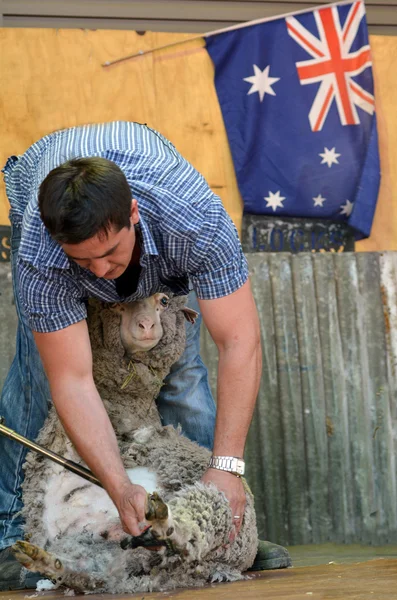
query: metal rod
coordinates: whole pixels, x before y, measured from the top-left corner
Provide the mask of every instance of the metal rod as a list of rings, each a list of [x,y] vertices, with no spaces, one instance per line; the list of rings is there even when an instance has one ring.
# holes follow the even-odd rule
[[[327,8],[335,6],[340,6],[351,3],[355,0],[343,0],[341,1],[322,5],[311,8],[307,8],[283,14],[258,19],[240,23],[220,29],[197,35],[191,38],[167,44],[143,51],[122,57],[111,61],[107,61],[100,66],[107,67],[135,58],[156,52],[160,50],[183,44],[199,39],[211,37],[216,35],[228,32],[279,19],[301,14],[315,10],[319,10],[323,8]]]
[[[10,439],[20,443],[26,447],[59,464],[68,470],[76,474],[100,487],[103,487],[101,483],[90,470],[70,460],[66,459],[59,455],[41,446],[19,434],[4,425],[5,421],[3,417],[0,416],[0,434]]]

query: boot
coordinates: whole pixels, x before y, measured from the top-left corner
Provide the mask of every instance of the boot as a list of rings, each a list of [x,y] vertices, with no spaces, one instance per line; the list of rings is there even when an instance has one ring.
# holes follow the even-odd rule
[[[257,554],[253,564],[248,571],[258,571],[275,569],[286,568],[292,566],[291,558],[287,550],[281,546],[271,543],[271,542],[259,540]]]
[[[36,583],[45,577],[37,573],[32,573],[23,568],[21,564],[16,560],[10,547],[0,550],[0,591],[4,591],[36,588]]]

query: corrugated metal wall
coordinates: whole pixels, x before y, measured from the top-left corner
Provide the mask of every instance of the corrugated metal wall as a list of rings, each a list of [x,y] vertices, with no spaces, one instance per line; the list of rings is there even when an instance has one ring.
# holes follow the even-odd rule
[[[396,451],[397,447],[397,253],[292,254],[272,254],[259,253],[248,255],[253,287],[260,317],[263,348],[263,368],[260,392],[247,445],[248,478],[255,495],[259,527],[262,537],[283,544],[298,544],[327,542],[397,543]],[[12,356],[15,326],[15,311],[11,304],[11,282],[8,277],[9,265],[3,264],[0,268],[0,315],[1,319],[0,356],[0,388]],[[203,358],[209,367],[212,386],[216,386],[217,354],[208,333],[203,331]]]
[[[0,0],[0,16],[4,27],[100,28],[113,29],[130,29],[140,31],[196,32],[201,33],[242,22],[287,13],[328,3],[326,1],[308,2],[297,0],[282,1],[276,0],[122,0]],[[370,33],[392,35],[397,33],[397,0],[367,0],[366,5]]]
[[[397,254],[354,253],[338,254],[317,254],[303,253],[298,255],[282,254],[252,254],[248,256],[254,292],[260,316],[264,361],[260,392],[247,445],[248,478],[255,495],[259,526],[262,537],[284,544],[301,544],[327,542],[397,543],[396,449],[397,437]],[[214,365],[217,353],[206,334],[203,347],[206,363]],[[215,373],[212,366],[211,374],[213,386]]]

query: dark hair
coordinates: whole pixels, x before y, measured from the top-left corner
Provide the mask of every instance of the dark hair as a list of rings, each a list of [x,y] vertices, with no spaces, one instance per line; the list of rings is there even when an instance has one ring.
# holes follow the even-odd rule
[[[106,159],[98,157],[89,157],[70,160],[52,170],[43,181],[39,190],[38,201],[41,217],[54,240],[61,243],[77,244],[101,233],[106,235],[113,225],[118,232],[125,227],[130,227],[130,218],[132,194],[124,173],[116,164]]]

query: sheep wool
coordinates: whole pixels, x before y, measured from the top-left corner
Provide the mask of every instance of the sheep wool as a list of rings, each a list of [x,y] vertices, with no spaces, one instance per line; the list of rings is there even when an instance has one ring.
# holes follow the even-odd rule
[[[230,535],[234,528],[230,507],[225,495],[213,485],[205,485],[199,481],[208,466],[210,452],[184,437],[180,431],[170,426],[162,426],[155,399],[172,365],[182,354],[185,344],[184,297],[174,297],[161,316],[163,336],[153,349],[128,356],[122,342],[120,332],[121,316],[109,306],[94,300],[89,300],[88,323],[93,355],[93,372],[95,382],[116,433],[122,459],[132,482],[142,484],[147,491],[156,491],[168,508],[168,515],[165,520],[155,515],[150,522],[154,539],[166,540],[167,545],[155,551],[143,547],[122,549],[119,542],[127,536],[121,528],[116,508],[105,491],[37,454],[29,453],[26,460],[23,493],[26,542],[17,542],[14,548],[22,564],[50,579],[58,586],[81,592],[133,593],[171,590],[175,588],[201,586],[209,582],[232,581],[244,578],[242,574],[253,564],[258,542],[253,497],[245,481],[246,507],[239,535],[230,543]],[[66,434],[53,407],[37,439],[39,444],[72,460],[84,465]]]

